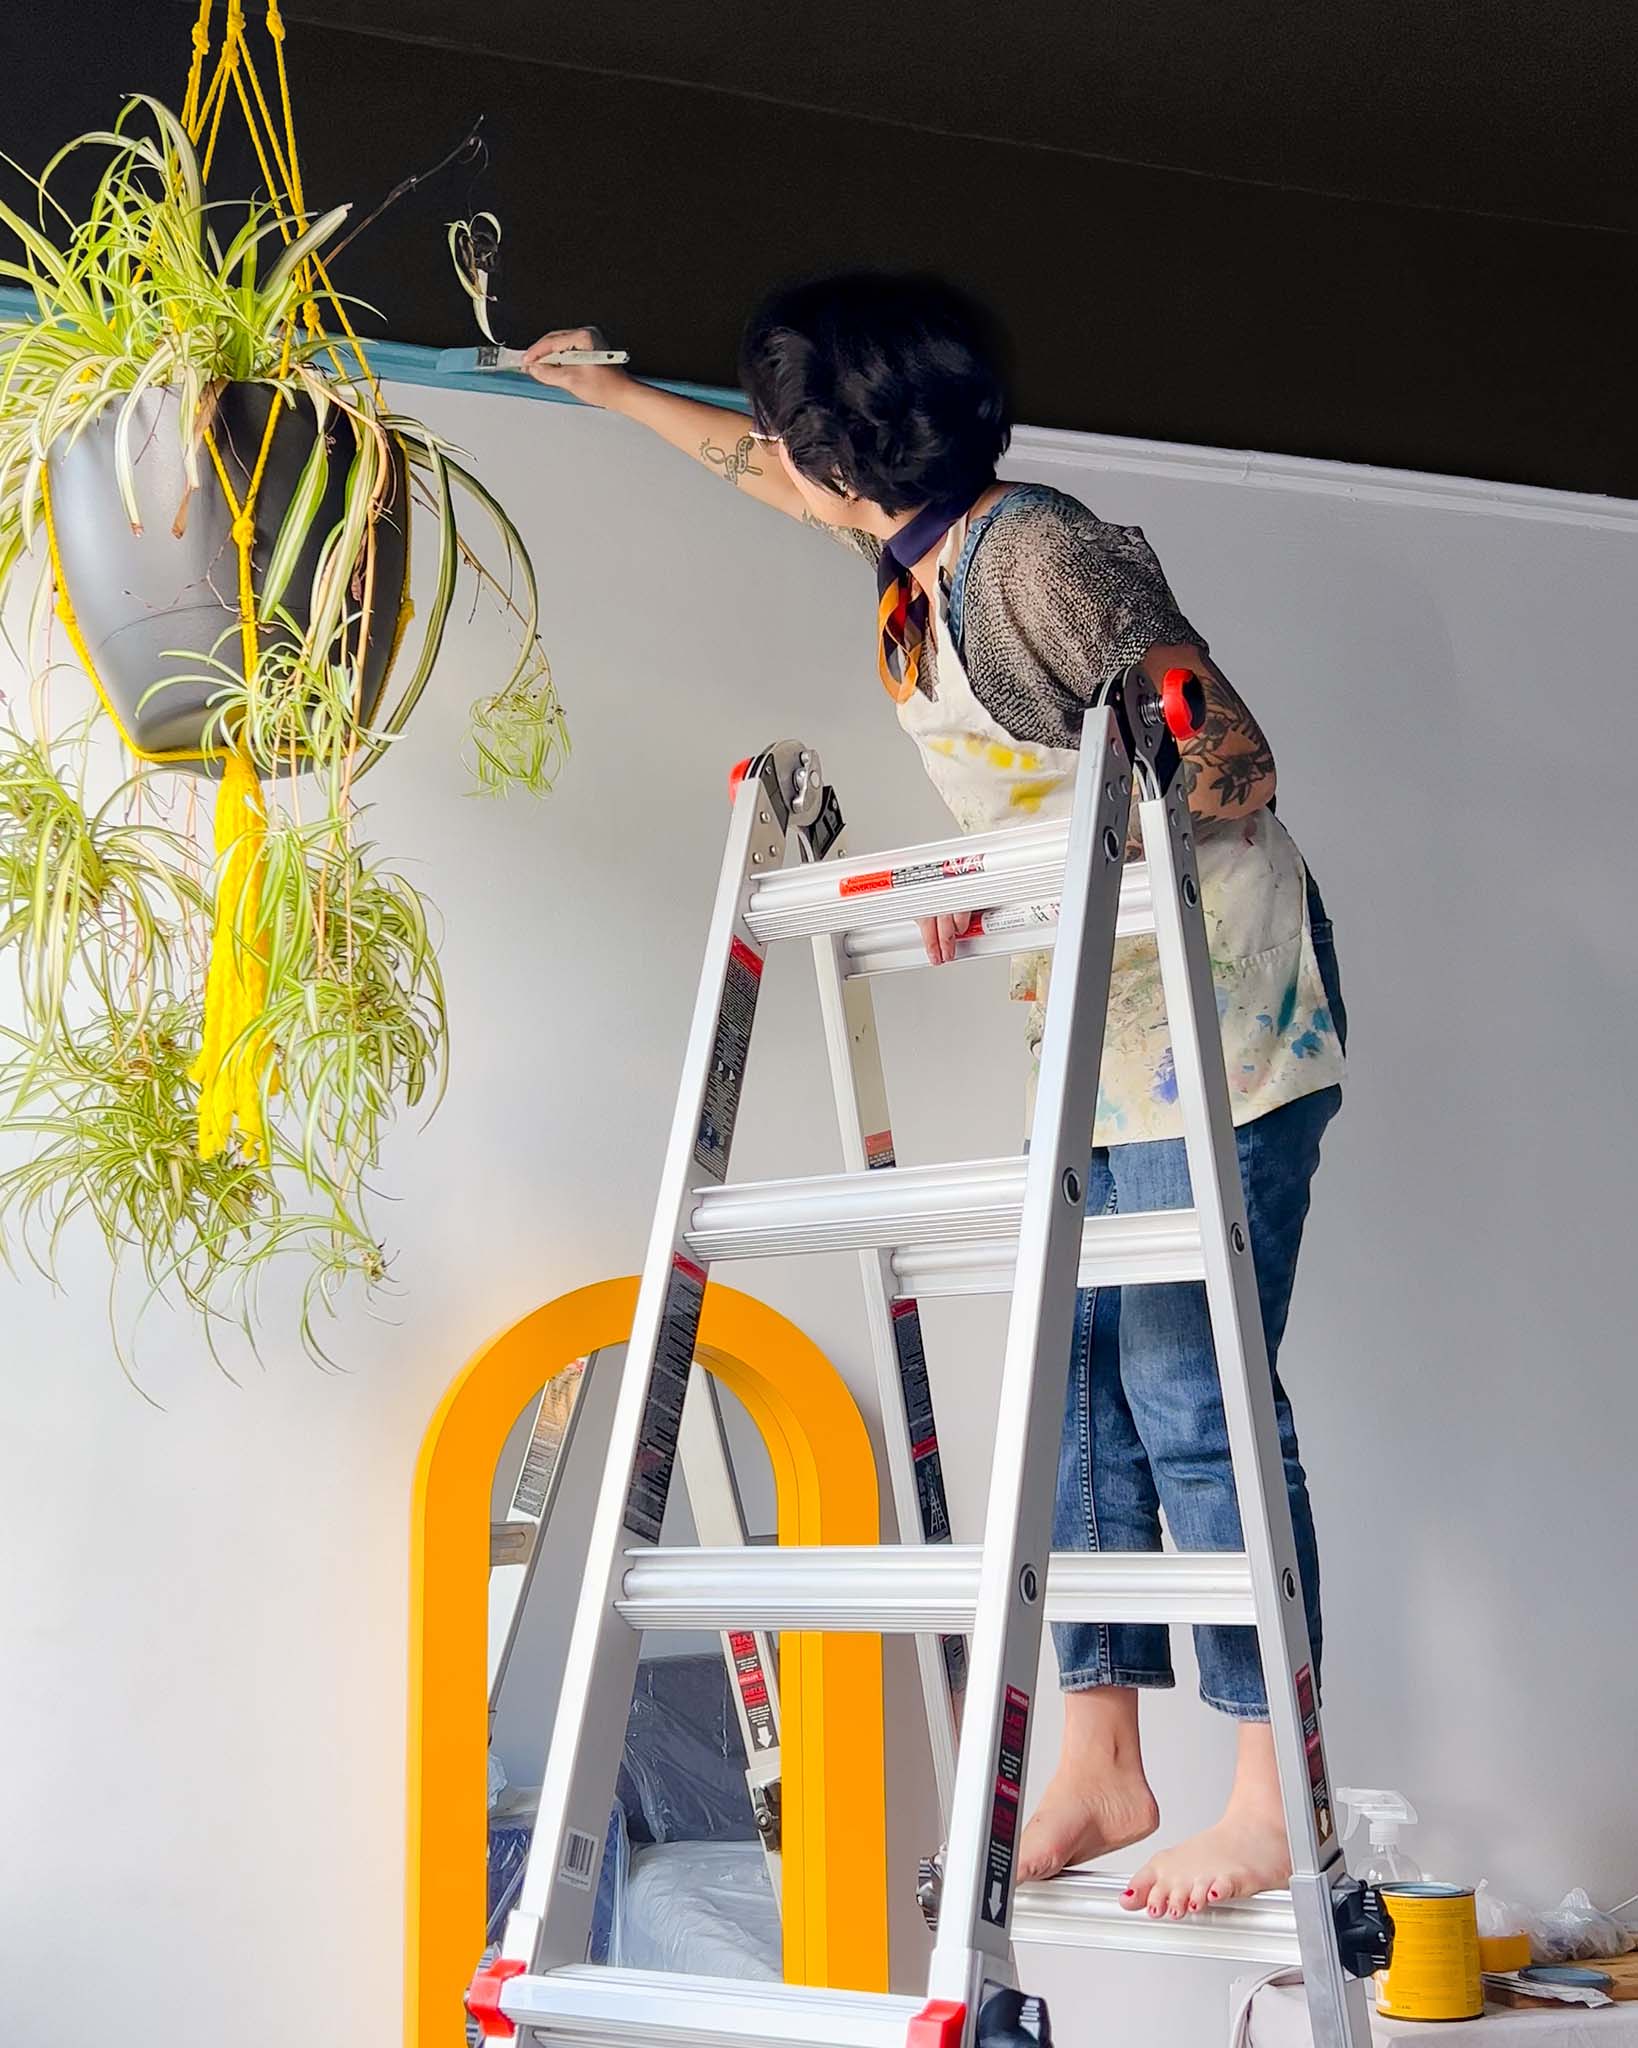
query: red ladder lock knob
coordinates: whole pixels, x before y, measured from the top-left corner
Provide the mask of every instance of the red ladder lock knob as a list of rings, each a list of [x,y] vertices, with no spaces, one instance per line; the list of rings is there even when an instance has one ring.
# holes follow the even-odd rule
[[[465,1996],[466,2010],[478,2024],[483,2040],[513,2039],[516,2033],[515,2024],[500,2011],[500,1999],[505,1982],[524,1972],[526,1966],[522,1959],[498,1958],[478,1969]]]
[[[1182,667],[1174,667],[1165,671],[1161,692],[1163,713],[1168,728],[1176,740],[1183,741],[1200,731],[1205,719],[1205,695],[1203,685],[1193,671]]]
[[[729,778],[729,794],[731,804],[736,797],[750,765],[751,757],[747,757],[733,766]]]
[[[960,2048],[966,2017],[965,2004],[944,2000],[932,2000],[909,2021],[906,2048]]]

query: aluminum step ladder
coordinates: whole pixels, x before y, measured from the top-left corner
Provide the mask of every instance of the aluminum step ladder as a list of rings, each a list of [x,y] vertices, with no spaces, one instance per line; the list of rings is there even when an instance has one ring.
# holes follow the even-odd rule
[[[1162,697],[1133,666],[1087,711],[1069,820],[936,843],[866,860],[843,858],[841,810],[812,749],[785,741],[747,762],[737,792],[527,1871],[499,1958],[476,1976],[467,2003],[490,2037],[602,2044],[804,2043],[810,2048],[1003,2048],[1051,2040],[1046,2011],[1016,1987],[1012,1936],[1302,1961],[1318,2048],[1369,2048],[1361,1975],[1382,1961],[1378,1905],[1345,1873],[1325,1762],[1177,744],[1202,715],[1198,681],[1173,670]],[[720,1625],[729,1614],[742,1626],[917,1634],[948,1826],[927,1994],[910,1998],[584,1967],[593,1896],[642,1630]],[[1288,1898],[1242,1901],[1170,1924],[1120,1912],[1119,1881],[1077,1871],[1042,1886],[1013,1886],[1014,1856],[1044,1619],[1252,1622],[1259,1632],[1294,1870]],[[902,1544],[878,1549],[662,1550],[659,1546],[707,1270],[712,1259],[858,1249],[888,1418]],[[1076,1286],[1190,1279],[1206,1282],[1246,1545],[1234,1554],[1047,1554]],[[870,974],[923,962],[913,918],[981,911],[966,951],[1017,950],[1021,929],[1056,948],[1028,1158],[901,1170],[894,1163],[865,984]],[[1152,931],[1158,947],[1195,1208],[1153,1216],[1086,1218],[1084,1184],[1115,935]],[[727,1186],[727,1171],[766,949],[792,937],[814,941],[850,1171],[813,1180]],[[982,1545],[950,1544],[914,1306],[918,1296],[983,1290],[1012,1292]],[[1127,872],[1126,839],[1135,779],[1147,867]]]

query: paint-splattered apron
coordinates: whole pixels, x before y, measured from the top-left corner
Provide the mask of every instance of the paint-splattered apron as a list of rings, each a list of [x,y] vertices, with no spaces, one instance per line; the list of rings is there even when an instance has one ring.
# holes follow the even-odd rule
[[[1195,839],[1234,1121],[1242,1125],[1282,1104],[1341,1081],[1344,1058],[1309,933],[1306,876],[1299,851],[1272,811],[1265,808],[1241,819],[1199,821]],[[1018,741],[994,720],[974,694],[948,624],[947,594],[969,530],[965,519],[952,528],[940,552],[933,698],[918,689],[896,708],[901,726],[918,748],[925,771],[963,832],[987,831],[1069,815],[1079,751]],[[1180,1136],[1172,1053],[1153,938],[1117,940],[1094,1136],[1100,1146]],[[1029,1043],[1038,1053],[1051,956],[1035,952],[1013,960],[1012,994],[1030,1004]]]

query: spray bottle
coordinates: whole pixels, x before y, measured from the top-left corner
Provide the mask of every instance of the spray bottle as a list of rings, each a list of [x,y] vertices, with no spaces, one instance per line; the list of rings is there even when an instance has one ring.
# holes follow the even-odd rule
[[[1419,1865],[1400,1845],[1401,1829],[1417,1823],[1417,1810],[1397,1791],[1338,1788],[1335,1797],[1347,1816],[1343,1839],[1351,1838],[1362,1819],[1369,1823],[1369,1856],[1365,1868],[1357,1873],[1368,1884],[1419,1882],[1424,1875]]]

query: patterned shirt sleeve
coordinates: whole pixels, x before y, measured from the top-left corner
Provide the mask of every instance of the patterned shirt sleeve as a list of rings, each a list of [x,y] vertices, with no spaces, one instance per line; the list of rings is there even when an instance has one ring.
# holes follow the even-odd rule
[[[1204,643],[1178,607],[1159,563],[1140,529],[1106,524],[1077,502],[1055,492],[1021,492],[1015,509],[1006,502],[975,551],[968,575],[962,613],[962,650],[972,690],[999,725],[1018,738],[1062,747],[1077,745],[1083,713],[1102,685],[1157,644]]]

